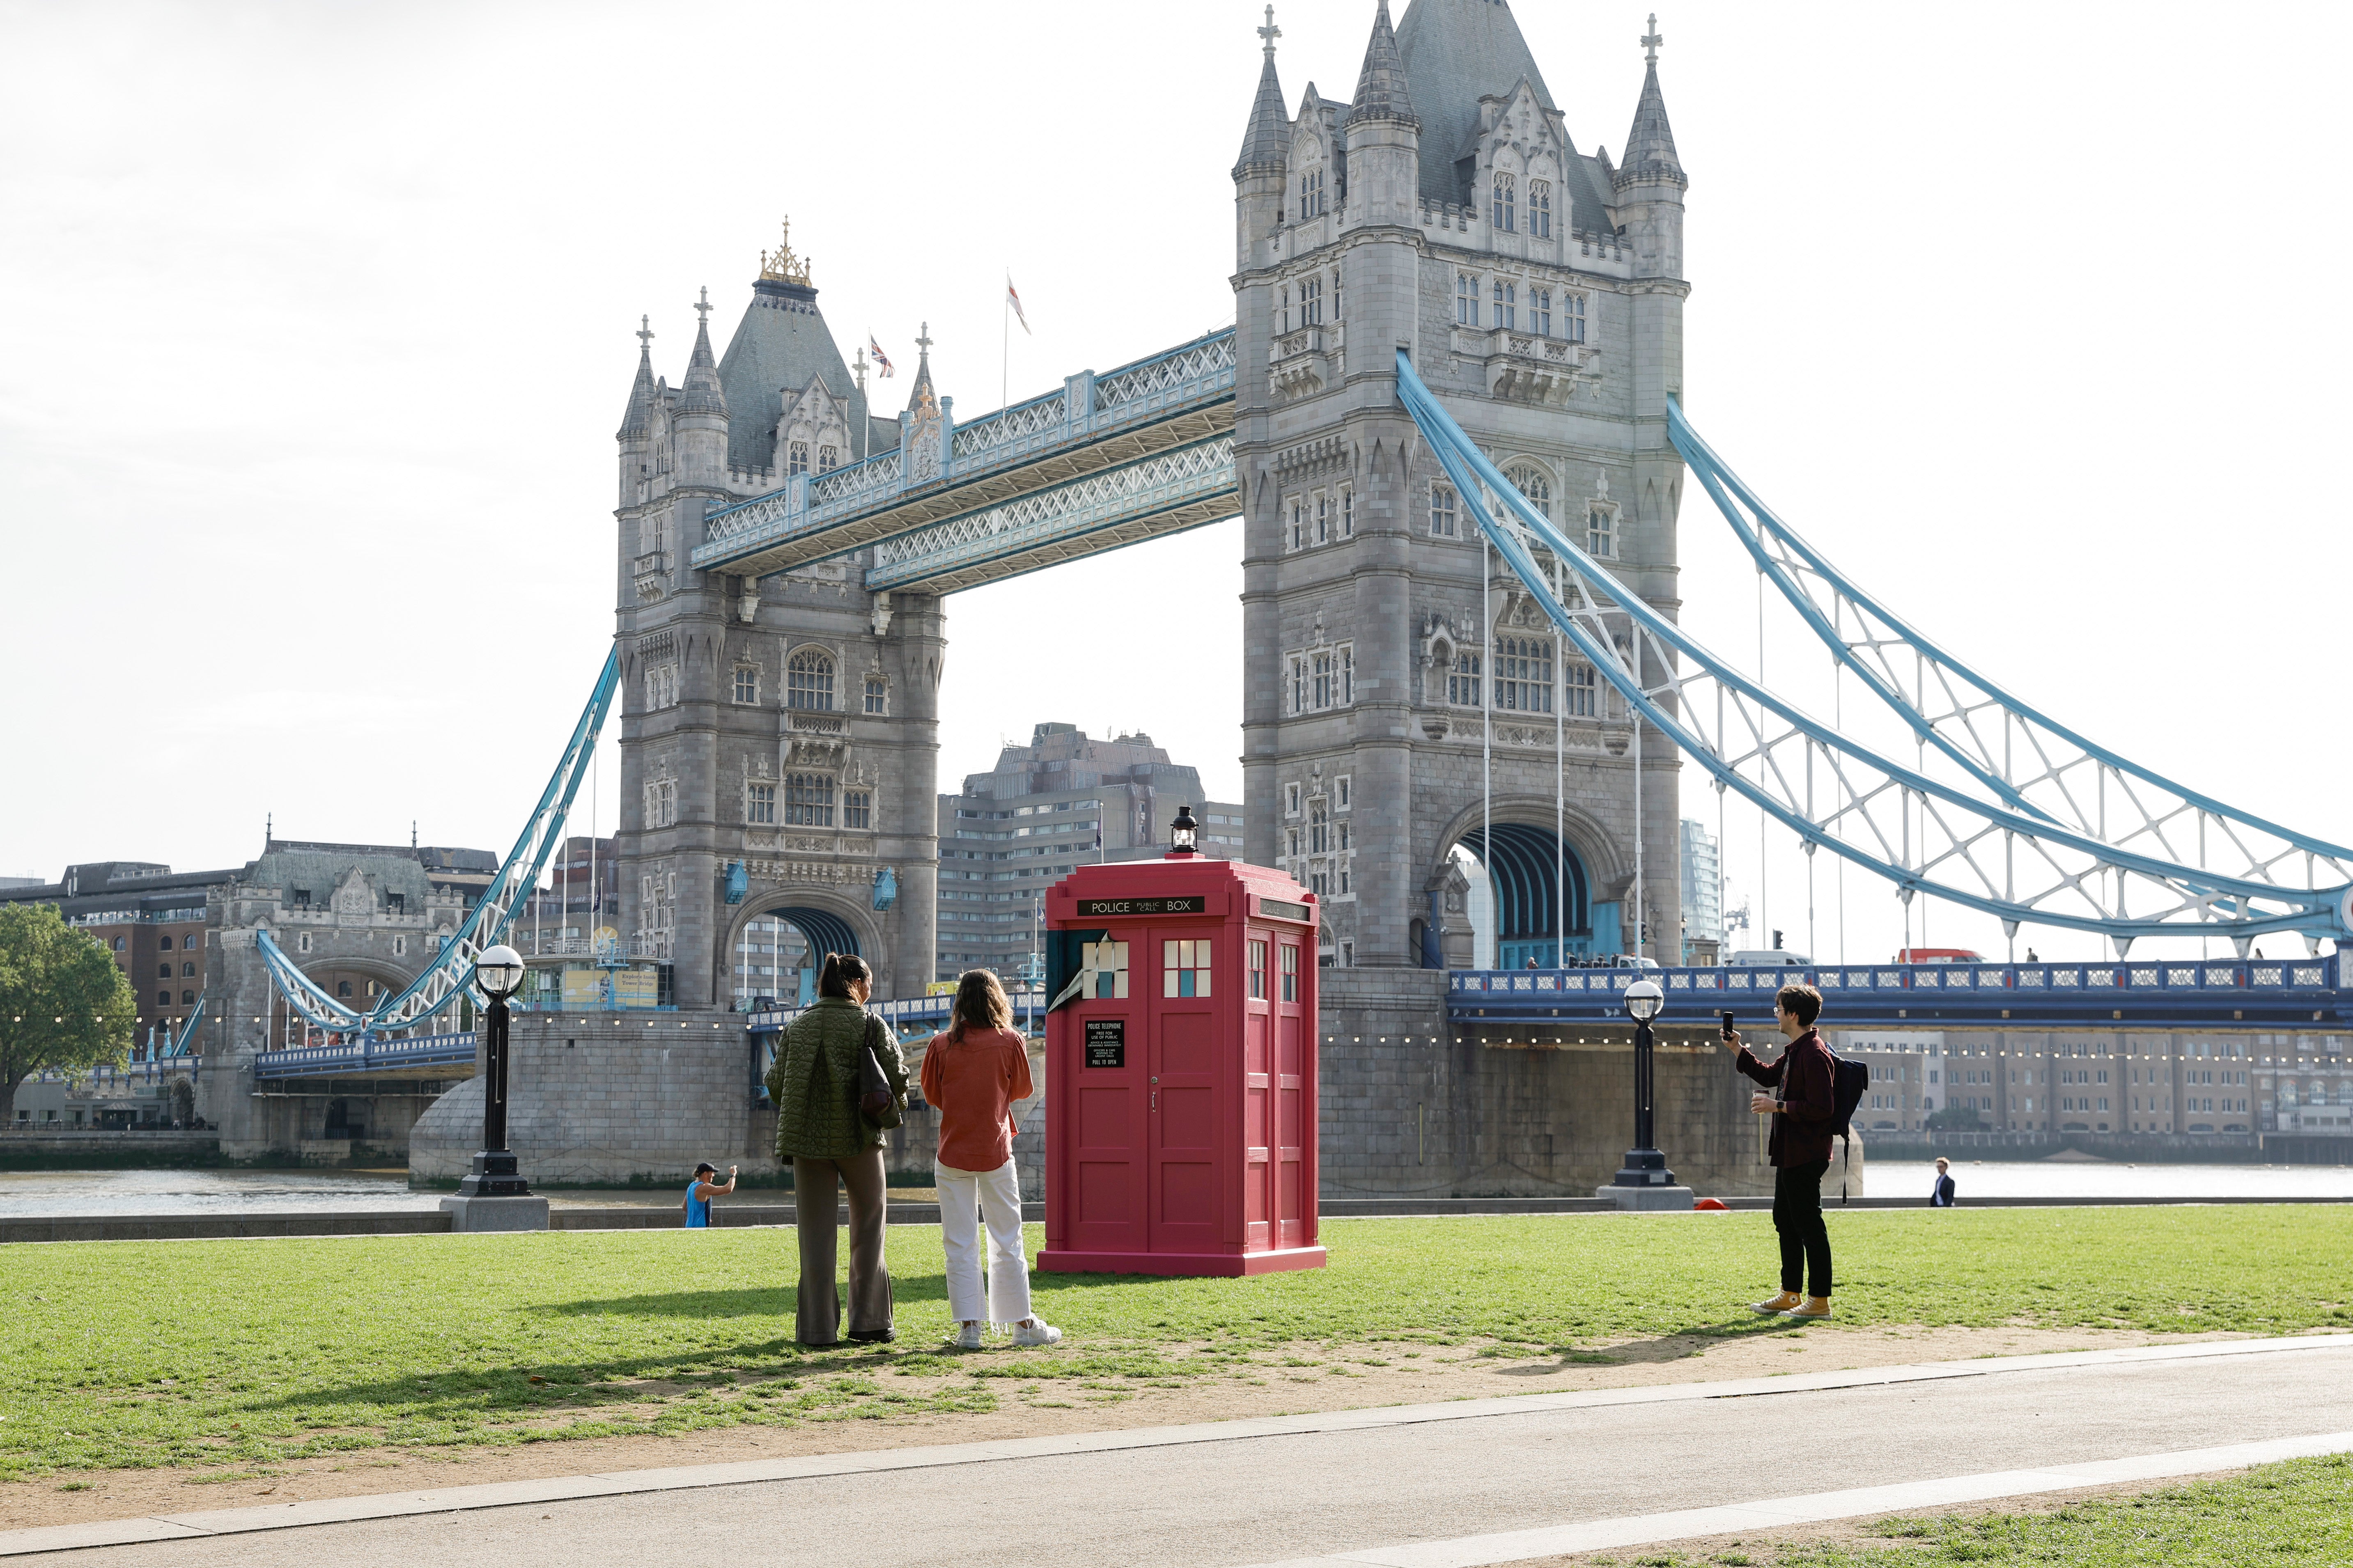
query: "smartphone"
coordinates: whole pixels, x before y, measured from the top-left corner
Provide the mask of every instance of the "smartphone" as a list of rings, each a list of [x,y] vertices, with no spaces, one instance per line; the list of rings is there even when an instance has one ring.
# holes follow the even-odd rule
[[[1735,1015],[1729,1011],[1721,1013],[1722,1031],[1724,1038],[1730,1039],[1735,1032]]]

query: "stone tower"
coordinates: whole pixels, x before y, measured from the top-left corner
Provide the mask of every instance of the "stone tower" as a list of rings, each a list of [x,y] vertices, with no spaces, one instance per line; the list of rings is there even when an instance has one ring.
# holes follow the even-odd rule
[[[791,921],[818,951],[856,951],[875,966],[878,995],[919,994],[933,973],[936,879],[936,699],[944,646],[941,602],[930,595],[866,592],[870,551],[757,579],[700,572],[688,563],[711,515],[723,508],[898,446],[904,419],[871,418],[861,370],[854,379],[819,311],[808,266],[785,244],[767,255],[723,359],[712,355],[706,296],[684,379],[675,389],[654,375],[648,331],[620,432],[617,594],[622,765],[617,937],[670,963],[680,1006],[728,1008],[745,989],[777,993],[776,981],[738,984],[747,926],[769,917]],[[908,418],[937,418],[925,360]]]
[[[1656,70],[1656,34],[1622,165],[1578,151],[1504,0],[1414,0],[1396,27],[1381,0],[1350,100],[1325,100],[1311,83],[1293,114],[1278,81],[1271,10],[1262,74],[1237,166],[1238,473],[1245,510],[1245,773],[1250,858],[1282,867],[1326,900],[1326,962],[1348,967],[1435,966],[1470,961],[1457,845],[1481,855],[1495,885],[1501,963],[1633,951],[1677,962],[1677,761],[1655,732],[1637,742],[1621,701],[1556,637],[1482,540],[1396,397],[1398,349],[1517,486],[1646,600],[1670,615],[1677,605],[1675,522],[1683,470],[1666,438],[1666,399],[1680,396],[1683,187]]]

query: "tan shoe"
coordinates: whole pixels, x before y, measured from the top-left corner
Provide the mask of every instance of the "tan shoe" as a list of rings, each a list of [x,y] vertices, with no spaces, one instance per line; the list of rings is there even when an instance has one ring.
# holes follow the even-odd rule
[[[1773,1316],[1781,1315],[1800,1304],[1804,1299],[1797,1293],[1784,1291],[1767,1300],[1752,1304],[1749,1310],[1760,1316]]]
[[[1799,1321],[1828,1321],[1832,1315],[1830,1299],[1826,1297],[1806,1298],[1802,1303],[1781,1311],[1779,1315],[1788,1319]]]

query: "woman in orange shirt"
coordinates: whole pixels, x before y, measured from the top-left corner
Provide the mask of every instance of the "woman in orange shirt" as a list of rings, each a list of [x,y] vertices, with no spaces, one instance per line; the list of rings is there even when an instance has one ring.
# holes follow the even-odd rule
[[[939,1113],[939,1144],[935,1168],[955,1349],[979,1350],[984,1321],[1016,1325],[1015,1342],[1028,1347],[1060,1342],[1062,1331],[1037,1318],[1031,1309],[1018,1181],[1013,1162],[1013,1104],[1035,1093],[1024,1037],[1011,1028],[1011,1006],[996,976],[984,969],[963,973],[952,1004],[951,1028],[929,1042],[919,1079],[923,1097]],[[991,1247],[986,1290],[982,1280],[976,1210],[985,1220]]]

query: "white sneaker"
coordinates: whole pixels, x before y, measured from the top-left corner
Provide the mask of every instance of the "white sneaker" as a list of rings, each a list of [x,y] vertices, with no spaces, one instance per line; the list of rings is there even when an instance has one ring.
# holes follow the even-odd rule
[[[1033,1319],[1027,1323],[1017,1327],[1014,1337],[1017,1345],[1026,1347],[1051,1345],[1060,1342],[1064,1337],[1061,1330],[1048,1324],[1042,1319]]]
[[[965,1321],[957,1325],[949,1339],[950,1347],[961,1351],[977,1351],[983,1348],[983,1325],[976,1321]]]

